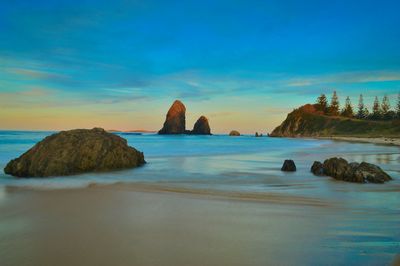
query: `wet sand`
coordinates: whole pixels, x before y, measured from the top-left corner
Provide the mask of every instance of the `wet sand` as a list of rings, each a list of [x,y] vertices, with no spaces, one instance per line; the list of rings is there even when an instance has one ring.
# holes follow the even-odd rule
[[[115,184],[107,186],[94,185],[83,189],[46,190],[42,191],[13,188],[2,191],[0,203],[0,253],[1,265],[183,265],[314,265],[361,264],[376,265],[393,260],[394,254],[353,251],[345,245],[333,246],[332,238],[339,233],[331,228],[346,210],[314,199],[297,197],[289,198],[270,194],[254,196],[201,191],[197,193],[183,189],[164,188],[164,186]]]
[[[318,139],[328,139],[341,141],[356,142],[365,143],[369,143],[383,145],[391,145],[400,146],[400,138],[388,138],[384,137],[378,138],[356,137],[322,137]]]

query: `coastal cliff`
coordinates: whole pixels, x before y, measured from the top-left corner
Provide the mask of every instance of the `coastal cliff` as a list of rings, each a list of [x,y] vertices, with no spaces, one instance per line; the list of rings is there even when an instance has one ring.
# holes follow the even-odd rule
[[[377,121],[363,120],[334,116],[328,116],[317,110],[317,105],[307,104],[289,113],[286,119],[277,127],[273,131],[270,135],[272,137],[329,137],[338,136],[369,137],[400,137],[400,121]]]

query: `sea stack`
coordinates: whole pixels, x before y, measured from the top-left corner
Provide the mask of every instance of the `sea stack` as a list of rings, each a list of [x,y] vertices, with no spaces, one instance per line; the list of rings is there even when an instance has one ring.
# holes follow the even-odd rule
[[[170,108],[166,116],[166,120],[165,121],[162,129],[157,133],[162,135],[171,134],[178,134],[201,135],[211,135],[211,131],[208,120],[205,116],[201,116],[196,122],[192,131],[186,129],[186,116],[185,118],[186,109],[185,105],[179,100],[175,100],[175,101]]]
[[[181,101],[177,100],[172,104],[166,116],[166,119],[164,123],[163,128],[157,133],[160,134],[185,134],[186,132],[186,123],[185,119],[186,107]]]
[[[92,129],[78,129],[60,132],[47,137],[38,143],[18,158],[10,161],[4,169],[4,173],[19,177],[39,177],[62,176],[70,175],[89,172],[104,171],[137,167],[145,163],[144,157],[143,153],[129,146],[126,140],[114,134],[106,132],[103,128],[94,128]]]
[[[196,122],[192,131],[191,134],[198,135],[211,135],[211,132],[208,120],[205,116],[201,116]]]

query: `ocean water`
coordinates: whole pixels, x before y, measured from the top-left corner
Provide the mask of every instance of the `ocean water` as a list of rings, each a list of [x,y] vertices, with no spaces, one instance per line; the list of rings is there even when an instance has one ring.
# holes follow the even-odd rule
[[[20,179],[7,175],[0,171],[0,185],[24,186],[40,188],[60,188],[85,186],[91,183],[140,182],[156,182],[178,186],[221,189],[239,191],[256,191],[263,192],[268,191],[306,195],[322,195],[329,194],[330,188],[344,190],[363,190],[371,188],[378,191],[399,186],[400,168],[400,149],[395,146],[380,146],[371,144],[342,142],[327,140],[256,137],[251,136],[231,137],[224,135],[202,136],[162,136],[155,134],[139,134],[120,133],[120,137],[127,138],[128,144],[145,153],[147,164],[140,168],[101,173],[92,173],[63,177],[28,179]],[[364,161],[377,164],[394,177],[395,180],[384,185],[366,184],[352,184],[335,181],[329,178],[313,176],[309,170],[312,164],[316,160],[322,161],[333,156],[339,156],[351,161]],[[13,131],[0,131],[0,169],[4,169],[8,161],[19,156],[40,140],[55,132]],[[298,171],[294,173],[285,173],[280,171],[284,159],[293,159],[297,165]]]
[[[147,164],[140,168],[103,173],[94,173],[63,177],[31,179],[17,179],[0,172],[0,191],[7,186],[21,186],[39,189],[51,189],[77,187],[82,187],[92,183],[105,184],[121,182],[133,183],[138,182],[178,188],[222,191],[234,193],[265,195],[281,195],[287,197],[304,197],[328,207],[317,207],[309,219],[319,219],[325,223],[326,231],[320,238],[317,254],[340,258],[339,262],[349,264],[385,265],[390,263],[396,254],[400,254],[400,147],[326,140],[273,138],[256,138],[252,136],[230,137],[225,135],[203,136],[161,136],[154,134],[120,134],[132,146],[144,152]],[[310,174],[310,167],[315,160],[321,161],[334,156],[339,156],[351,161],[364,161],[379,165],[395,179],[385,184],[356,184],[337,181],[328,177],[318,177]],[[0,131],[0,168],[3,169],[8,161],[18,156],[31,147],[37,142],[53,132]],[[297,172],[291,173],[280,172],[280,168],[285,159],[293,159],[297,166]]]

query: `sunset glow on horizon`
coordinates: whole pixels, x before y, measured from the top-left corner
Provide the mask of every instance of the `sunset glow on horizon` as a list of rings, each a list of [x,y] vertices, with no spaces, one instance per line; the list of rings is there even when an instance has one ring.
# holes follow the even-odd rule
[[[383,97],[387,93],[393,106],[400,90],[400,17],[398,13],[400,5],[397,1],[366,1],[360,2],[338,1],[328,3],[319,1],[184,1],[82,1],[3,1],[0,6],[0,129],[21,130],[55,130],[100,127],[119,130],[159,130],[173,101],[179,98],[186,106],[186,127],[190,129],[201,114],[209,118],[212,133],[226,133],[234,129],[244,133],[269,132],[281,122],[291,110],[307,103],[314,103],[319,94],[324,93],[330,98],[332,91],[337,90],[341,103],[350,95],[353,105],[357,105],[358,95],[362,93],[367,104],[371,106],[375,96]]]

